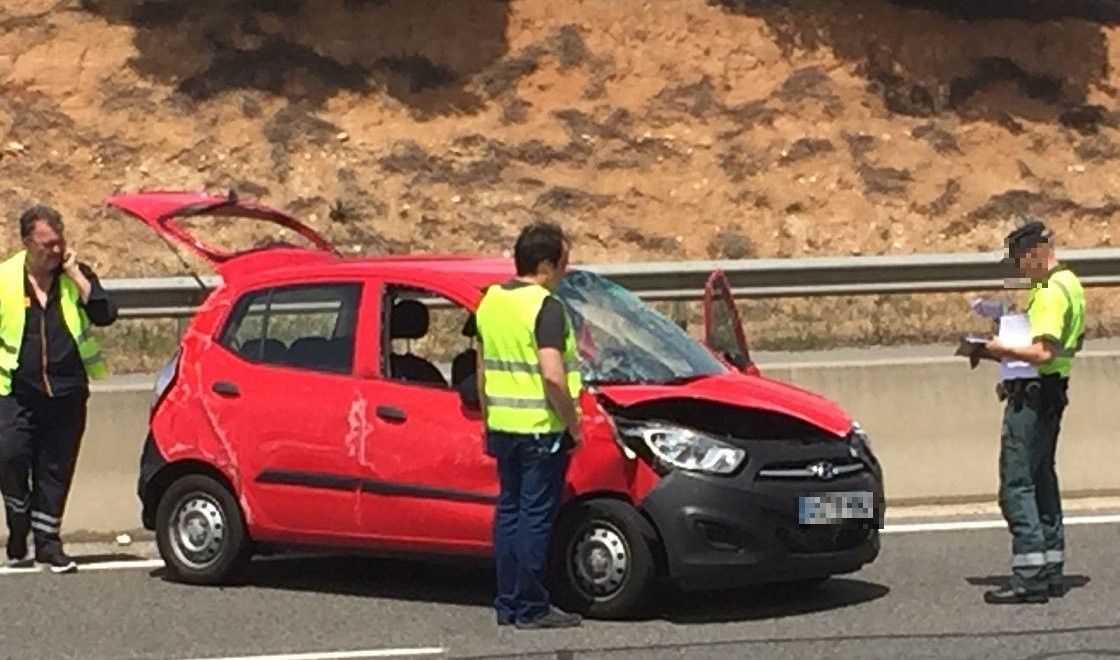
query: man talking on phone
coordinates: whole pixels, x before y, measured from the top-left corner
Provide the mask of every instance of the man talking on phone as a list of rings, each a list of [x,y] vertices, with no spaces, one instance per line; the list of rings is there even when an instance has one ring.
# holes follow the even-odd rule
[[[109,373],[99,346],[91,333],[91,325],[106,326],[116,321],[117,310],[89,266],[78,262],[75,251],[67,246],[61,214],[48,206],[34,206],[21,213],[18,226],[24,248],[0,264],[0,483],[8,527],[7,554],[9,567],[29,566],[27,535],[33,534],[35,543],[34,563],[55,573],[76,572],[77,564],[63,552],[60,534],[62,518],[86,422],[89,380],[104,378]]]

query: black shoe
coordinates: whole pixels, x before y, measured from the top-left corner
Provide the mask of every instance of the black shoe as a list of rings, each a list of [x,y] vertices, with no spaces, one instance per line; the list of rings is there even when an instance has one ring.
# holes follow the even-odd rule
[[[30,567],[33,563],[28,556],[28,547],[26,535],[12,535],[8,537],[7,546],[7,566],[13,568],[19,568]]]
[[[1048,596],[1054,598],[1062,598],[1065,594],[1067,590],[1064,582],[1051,582],[1048,587]]]
[[[565,612],[558,608],[552,607],[548,613],[531,621],[523,622],[520,621],[516,622],[516,627],[520,629],[570,628],[580,626],[582,622],[582,618],[579,614]]]
[[[36,562],[40,567],[44,567],[49,569],[51,573],[60,574],[73,573],[77,571],[78,567],[74,560],[61,551],[55,551],[55,552],[43,554],[36,553]]]
[[[496,621],[498,626],[507,626],[515,624],[513,618],[509,617],[504,617],[500,615],[496,615]]]
[[[1008,586],[1000,589],[986,592],[984,596],[985,602],[992,604],[1011,604],[1034,603],[1038,604],[1048,602],[1049,598],[1047,591],[1029,591]]]

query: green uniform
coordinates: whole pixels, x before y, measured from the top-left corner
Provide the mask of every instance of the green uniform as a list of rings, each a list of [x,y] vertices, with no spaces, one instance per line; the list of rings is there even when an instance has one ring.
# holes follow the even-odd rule
[[[1076,352],[1080,349],[1086,325],[1084,291],[1076,275],[1066,267],[1058,267],[1042,282],[1036,283],[1031,290],[1027,311],[1033,338],[1050,341],[1056,349],[1056,358],[1036,367],[1040,378],[1009,381],[1004,384],[1008,395],[1003,422],[1000,462],[1000,506],[1012,534],[1012,587],[1029,591],[1042,591],[1061,581],[1065,556],[1065,546],[1059,486],[1055,468],[1055,453],[1062,415],[1068,403],[1067,388]]]

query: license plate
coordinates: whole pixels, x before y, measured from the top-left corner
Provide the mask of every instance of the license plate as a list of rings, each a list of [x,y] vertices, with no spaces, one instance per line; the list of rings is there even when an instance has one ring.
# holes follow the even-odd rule
[[[803,496],[799,497],[799,524],[832,524],[851,519],[871,519],[874,515],[874,500],[872,492],[837,492]]]

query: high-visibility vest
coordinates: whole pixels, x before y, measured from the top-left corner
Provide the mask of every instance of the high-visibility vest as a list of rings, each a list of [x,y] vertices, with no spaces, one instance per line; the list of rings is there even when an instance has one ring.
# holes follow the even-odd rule
[[[508,290],[497,284],[489,288],[476,312],[477,329],[481,339],[486,403],[486,426],[492,430],[522,434],[557,433],[565,430],[565,424],[549,403],[539,364],[535,330],[537,316],[550,292],[540,285],[528,285]],[[569,393],[574,398],[578,397],[582,384],[579,369],[577,347],[570,322],[568,318],[563,355],[566,368]]]
[[[1086,301],[1082,284],[1074,272],[1066,267],[1062,267],[1049,274],[1046,280],[1035,284],[1032,288],[1027,308],[1028,315],[1035,316],[1034,304],[1042,295],[1059,296],[1064,300],[1061,319],[1053,318],[1050,325],[1058,325],[1062,328],[1060,336],[1051,338],[1058,340],[1056,354],[1051,362],[1038,366],[1038,373],[1043,374],[1055,374],[1065,377],[1070,375],[1075,357],[1082,348],[1086,329]],[[1053,306],[1046,308],[1057,311]],[[1055,294],[1051,287],[1057,291]]]
[[[25,325],[28,302],[25,287],[25,272],[26,251],[21,251],[0,264],[0,396],[10,395],[12,388],[12,378],[17,369]],[[87,374],[91,379],[102,379],[108,376],[108,368],[98,343],[92,335],[90,322],[81,304],[81,294],[77,284],[68,276],[63,274],[59,276],[60,306],[64,323],[74,339]]]

